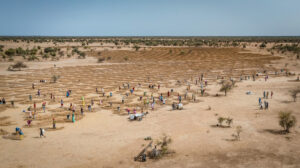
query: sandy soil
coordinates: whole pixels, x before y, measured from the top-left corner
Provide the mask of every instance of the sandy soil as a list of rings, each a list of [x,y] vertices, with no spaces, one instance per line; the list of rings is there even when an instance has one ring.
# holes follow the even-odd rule
[[[287,76],[279,69],[287,69],[299,75],[300,69],[297,60],[279,55],[262,54],[257,51],[225,48],[221,49],[211,48],[154,48],[149,50],[134,51],[122,50],[103,51],[102,57],[110,56],[112,60],[101,63],[96,63],[96,54],[90,53],[86,59],[67,59],[56,62],[28,62],[29,68],[21,72],[7,72],[5,67],[11,63],[0,63],[0,97],[6,97],[8,105],[0,105],[0,128],[11,134],[17,125],[23,129],[26,137],[22,140],[14,140],[7,134],[0,139],[0,156],[1,167],[143,167],[218,167],[222,168],[237,167],[300,167],[300,129],[299,124],[291,130],[291,133],[283,135],[277,133],[282,129],[278,124],[278,112],[283,111],[291,111],[300,122],[300,101],[294,102],[289,94],[289,90],[300,86],[300,82],[293,82],[297,76]],[[159,139],[164,133],[172,138],[169,148],[175,151],[174,155],[167,156],[159,160],[147,160],[147,162],[136,162],[132,159],[139,153],[148,142],[143,139],[149,135],[154,139]],[[166,106],[156,100],[155,110],[143,108],[150,113],[141,121],[128,122],[126,108],[136,108],[139,113],[143,107],[143,101],[138,101],[139,97],[143,96],[143,100],[150,98],[151,92],[156,99],[161,93],[165,96],[170,89],[174,89],[174,93],[167,97]],[[219,82],[221,77],[227,79],[232,76],[237,82],[235,87],[225,97],[223,92],[219,92],[220,86]],[[33,120],[31,128],[25,125],[29,115],[21,111],[31,105],[33,108],[33,102],[37,102],[38,112],[37,117]],[[269,110],[260,110],[258,104],[258,98],[262,96],[263,91],[273,91],[275,96],[266,100],[270,105]],[[189,84],[191,85],[187,99],[183,99],[184,110],[171,110],[171,103],[177,101],[177,94],[184,95]],[[219,116],[233,118],[233,125],[229,128],[215,127]],[[93,98],[95,104],[91,113],[84,106],[85,113],[82,117],[79,110],[82,95],[88,105]],[[200,96],[200,84],[194,82],[203,73],[208,83],[205,96]],[[76,104],[76,116],[78,121],[72,123],[66,120],[66,115],[71,113],[67,108],[70,103]],[[235,141],[232,136],[235,132],[237,126],[242,126],[241,141]],[[249,79],[240,81],[240,76],[250,76],[256,72],[260,76],[254,81]],[[124,93],[129,93],[129,89],[123,87],[123,83],[130,83],[130,88],[135,87],[135,91],[127,97]],[[39,138],[39,127],[46,128],[46,138]],[[57,121],[57,130],[50,129],[53,116]],[[52,75],[61,76],[56,83],[50,83]],[[47,101],[46,112],[42,112],[41,105],[43,101]],[[68,89],[72,90],[71,96],[66,99],[65,94]],[[106,95],[94,92],[97,87],[100,92],[103,87]],[[60,99],[64,99],[64,108],[60,108]],[[156,84],[155,89],[149,89],[148,84]],[[197,102],[191,100],[192,94],[196,94]],[[265,69],[270,78],[265,82]],[[15,107],[10,106],[11,99],[15,101]],[[41,96],[36,95],[37,89],[41,89]],[[55,100],[50,99],[50,93],[56,96]],[[32,102],[27,98],[30,93],[33,97]],[[121,98],[125,96],[125,104],[121,103]],[[39,83],[42,78],[47,83]],[[107,97],[112,91],[113,97]],[[35,89],[30,88],[35,82]],[[124,56],[128,57],[127,61],[123,60]],[[156,88],[160,83],[161,89]],[[146,90],[147,96],[142,95]],[[250,96],[245,93],[251,91]],[[121,110],[117,111],[118,105]],[[99,104],[100,99],[103,103]]]

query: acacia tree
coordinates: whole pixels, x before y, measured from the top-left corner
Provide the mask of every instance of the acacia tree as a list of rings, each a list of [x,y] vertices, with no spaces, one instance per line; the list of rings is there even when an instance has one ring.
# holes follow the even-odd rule
[[[226,97],[228,91],[232,88],[232,84],[230,82],[226,81],[221,81],[221,85],[222,85],[220,89],[220,91],[224,91]]]
[[[284,131],[287,133],[289,133],[289,130],[290,128],[295,126],[296,124],[296,117],[291,114],[293,113],[289,112],[280,112],[279,115],[279,124],[282,128],[283,126]]]
[[[140,46],[136,45],[132,47],[135,48],[135,49],[137,52],[140,48]]]
[[[296,102],[297,94],[300,93],[300,88],[296,88],[298,89],[294,89],[290,91],[291,95],[291,96],[294,100],[294,102]]]

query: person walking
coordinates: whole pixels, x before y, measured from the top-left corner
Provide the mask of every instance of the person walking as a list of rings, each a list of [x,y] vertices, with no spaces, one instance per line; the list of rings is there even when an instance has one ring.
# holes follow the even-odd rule
[[[74,124],[75,120],[75,112],[73,112],[72,115],[72,121]]]
[[[82,116],[84,112],[82,106],[81,109],[81,114]]]
[[[91,100],[91,106],[95,105],[94,104],[94,100],[92,98]]]
[[[271,100],[273,96],[273,91],[271,91]]]
[[[43,137],[45,138],[45,134],[44,136],[45,130],[42,128],[40,128],[40,138]]]
[[[45,114],[45,112],[46,102],[43,102],[42,107],[42,108]]]
[[[34,110],[36,113],[36,102],[34,102]]]
[[[19,134],[19,138],[22,140],[24,136],[24,134],[22,130],[23,129],[18,128],[17,134],[18,133]]]
[[[30,127],[32,120],[27,120],[27,126]]]
[[[53,120],[53,129],[56,129],[56,121],[54,117]]]

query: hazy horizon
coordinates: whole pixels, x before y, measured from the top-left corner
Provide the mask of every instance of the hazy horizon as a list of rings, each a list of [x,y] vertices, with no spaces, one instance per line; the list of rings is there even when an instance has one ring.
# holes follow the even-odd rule
[[[87,37],[163,37],[218,37],[222,36],[226,37],[261,36],[300,36],[300,10],[297,9],[300,5],[300,1],[294,0],[288,0],[284,1],[276,0],[246,0],[242,1],[236,0],[221,1],[221,0],[204,1],[186,0],[188,1],[172,0],[163,0],[143,1],[133,0],[123,1],[119,0],[109,1],[96,0],[86,1],[75,0],[71,1],[63,0],[43,0],[39,1],[35,0],[3,0],[0,9],[0,14],[3,16],[0,31],[0,36],[40,36]]]

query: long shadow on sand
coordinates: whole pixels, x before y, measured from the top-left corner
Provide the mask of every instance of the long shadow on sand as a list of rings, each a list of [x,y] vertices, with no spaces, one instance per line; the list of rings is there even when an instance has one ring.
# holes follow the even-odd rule
[[[279,130],[269,129],[264,129],[263,132],[266,132],[277,135],[283,135],[287,134],[287,132],[283,130]]]
[[[11,134],[4,135],[2,136],[4,140],[5,139],[16,140],[23,140],[19,137],[21,136],[16,135],[16,133],[13,133]]]
[[[229,126],[220,125],[216,124],[218,125],[209,125],[213,128],[232,128]]]

